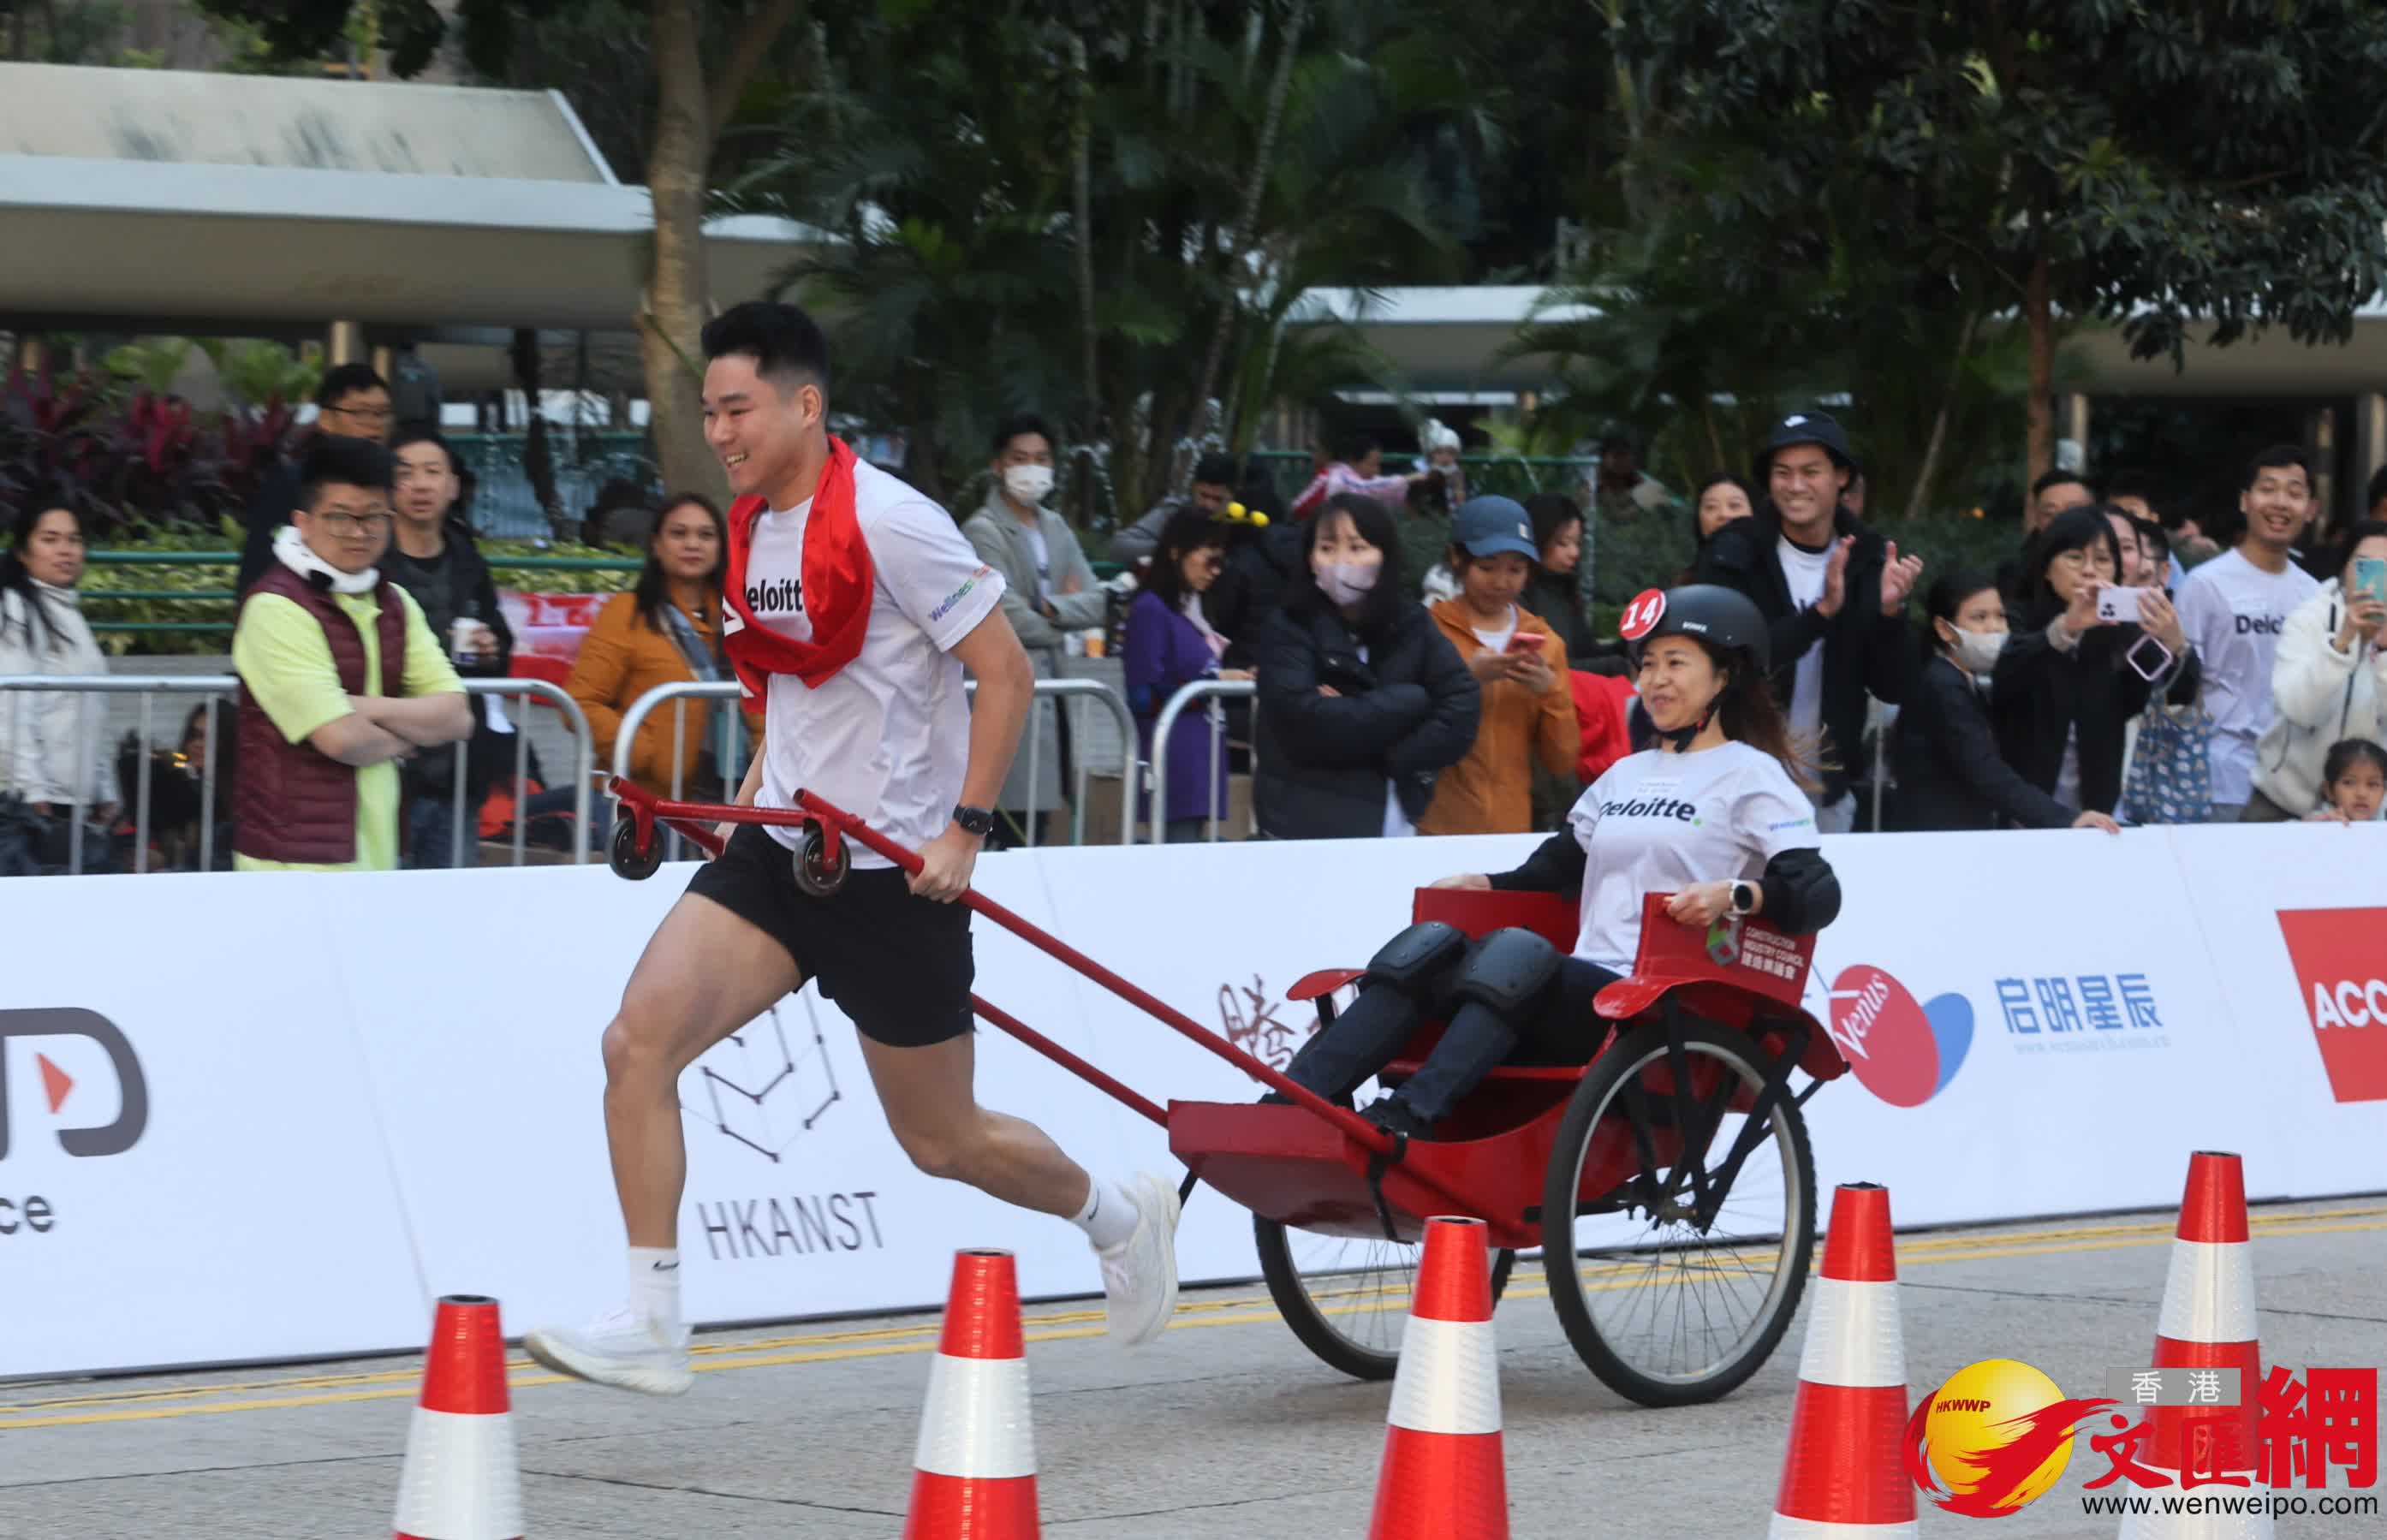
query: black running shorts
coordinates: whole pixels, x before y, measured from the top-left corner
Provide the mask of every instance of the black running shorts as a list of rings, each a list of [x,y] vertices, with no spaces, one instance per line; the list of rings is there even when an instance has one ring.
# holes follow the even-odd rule
[[[871,1040],[895,1047],[930,1046],[972,1032],[974,966],[969,910],[960,903],[940,903],[910,893],[907,874],[893,868],[850,869],[839,891],[824,899],[806,893],[794,882],[794,854],[758,825],[738,826],[724,853],[699,868],[687,889],[725,907],[771,936],[788,952],[805,978],[817,980],[823,996],[835,1003]]]

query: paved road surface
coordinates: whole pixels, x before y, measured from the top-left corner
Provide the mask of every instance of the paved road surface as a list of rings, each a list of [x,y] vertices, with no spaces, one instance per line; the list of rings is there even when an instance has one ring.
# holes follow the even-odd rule
[[[662,1403],[562,1382],[518,1358],[512,1382],[530,1534],[538,1536],[896,1536],[935,1324],[919,1316],[706,1335],[696,1390]],[[1256,1287],[1189,1293],[1172,1330],[1151,1348],[1123,1356],[1099,1342],[1099,1309],[1079,1302],[1030,1306],[1029,1336],[1045,1534],[1072,1540],[1307,1540],[1364,1534],[1390,1388],[1347,1382],[1307,1357]],[[386,1535],[419,1361],[389,1358],[305,1369],[0,1387],[0,1536],[27,1540]],[[1535,1267],[1525,1267],[1498,1313],[1509,1480],[1517,1537],[1762,1536],[1774,1493],[1805,1320],[1756,1379],[1721,1404],[1665,1412],[1637,1409],[1605,1392],[1568,1353]],[[2162,1213],[1901,1235],[1899,1247],[1909,1374],[1917,1395],[1974,1359],[2013,1356],[2039,1365],[2073,1394],[2097,1394],[2107,1367],[2143,1365],[2151,1346],[2174,1215]],[[2387,1358],[2387,1198],[2366,1198],[2259,1208],[2254,1236],[2266,1363],[2375,1366]],[[2115,1521],[2083,1517],[2078,1486],[2105,1468],[2082,1444],[2054,1493],[1995,1525],[1926,1511],[1926,1536],[2112,1536]],[[2380,1536],[2387,1521],[2369,1518],[2282,1517],[2280,1536]]]

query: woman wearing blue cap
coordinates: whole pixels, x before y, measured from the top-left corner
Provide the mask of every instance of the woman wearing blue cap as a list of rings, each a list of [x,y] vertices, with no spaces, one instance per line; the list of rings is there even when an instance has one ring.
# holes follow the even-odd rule
[[[1478,729],[1469,754],[1441,775],[1433,802],[1417,825],[1421,835],[1451,835],[1529,832],[1533,827],[1534,769],[1536,760],[1551,776],[1571,776],[1580,741],[1563,642],[1544,621],[1517,603],[1540,554],[1528,511],[1511,499],[1489,494],[1467,501],[1453,514],[1447,562],[1460,591],[1430,606],[1429,613],[1478,683],[1484,696]]]

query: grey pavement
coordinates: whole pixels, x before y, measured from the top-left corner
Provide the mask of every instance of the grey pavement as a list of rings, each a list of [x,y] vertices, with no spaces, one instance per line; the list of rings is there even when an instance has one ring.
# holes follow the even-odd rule
[[[1073,1540],[1286,1540],[1366,1533],[1390,1387],[1350,1382],[1310,1359],[1255,1287],[1188,1292],[1174,1328],[1149,1348],[1121,1354],[1098,1340],[1098,1305],[1037,1302],[1026,1311],[1043,1532]],[[893,1536],[900,1534],[935,1318],[914,1316],[705,1333],[698,1385],[686,1398],[659,1402],[561,1382],[517,1357],[512,1406],[531,1535]],[[0,1387],[0,1535],[14,1540],[387,1534],[420,1360],[385,1358],[355,1363]],[[1535,1263],[1524,1263],[1497,1315],[1507,1479],[1516,1537],[1762,1535],[1776,1492],[1805,1319],[1753,1380],[1720,1403],[1660,1412],[1631,1406],[1603,1389],[1568,1351]],[[2166,1212],[1901,1235],[1901,1297],[1911,1395],[1921,1396],[1966,1362],[2006,1356],[2038,1365],[2073,1395],[2101,1394],[2106,1370],[2148,1362],[2174,1216]],[[2265,1362],[2372,1367],[2387,1357],[2387,1200],[2356,1198],[2258,1208],[2254,1243]],[[1924,1508],[1925,1536],[2112,1536],[2115,1521],[2083,1517],[2078,1489],[2106,1467],[2081,1441],[2054,1492],[1992,1527]],[[2375,1510],[2369,1517],[2281,1517],[2279,1536],[2369,1536],[2387,1532]]]

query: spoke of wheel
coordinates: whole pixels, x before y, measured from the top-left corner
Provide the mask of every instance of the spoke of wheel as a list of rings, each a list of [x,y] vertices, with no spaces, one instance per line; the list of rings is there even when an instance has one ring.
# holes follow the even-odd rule
[[[1724,1139],[1732,1096],[1738,1088],[1762,1089],[1739,1065],[1698,1046],[1668,1047],[1621,1079],[1612,1104],[1630,1130],[1638,1169],[1630,1186],[1636,1196],[1703,1192],[1710,1179],[1729,1168],[1733,1179],[1704,1234],[1688,1222],[1652,1216],[1623,1247],[1577,1248],[1577,1272],[1603,1337],[1628,1361],[1657,1378],[1692,1378],[1728,1365],[1766,1319],[1766,1305],[1791,1262],[1784,1245],[1795,1224],[1775,1105]],[[1677,1076],[1673,1104],[1681,1145],[1671,1169],[1659,1167],[1651,1095],[1640,1080],[1659,1063]],[[1711,1095],[1695,1099],[1686,1094],[1694,1060],[1712,1063],[1723,1079]],[[1599,1295],[1623,1291],[1612,1327],[1597,1308]],[[1773,1149],[1779,1174],[1770,1179],[1753,1161]]]

